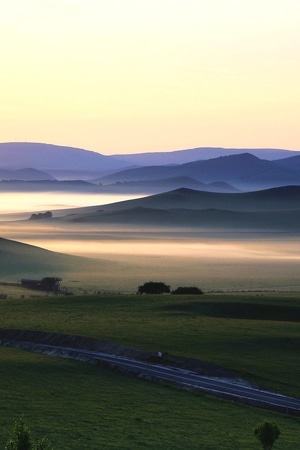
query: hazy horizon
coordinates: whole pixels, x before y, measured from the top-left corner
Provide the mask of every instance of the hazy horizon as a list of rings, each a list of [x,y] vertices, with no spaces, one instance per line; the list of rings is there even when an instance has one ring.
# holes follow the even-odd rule
[[[141,197],[141,195],[127,194],[80,193],[47,191],[43,192],[36,191],[32,192],[5,192],[1,193],[0,221],[17,220],[25,219],[29,218],[32,213],[44,212],[49,210],[56,211],[80,207],[102,205],[131,199]]]
[[[124,155],[126,154],[131,155],[147,153],[171,153],[173,152],[197,149],[202,149],[200,148],[209,149],[240,150],[245,150],[246,153],[248,149],[249,150],[259,150],[263,151],[274,150],[281,150],[293,152],[300,152],[300,143],[297,148],[279,147],[271,146],[273,147],[259,146],[252,147],[246,146],[226,146],[220,145],[216,146],[210,145],[201,145],[201,143],[192,147],[184,146],[179,148],[175,147],[165,149],[161,149],[145,150],[145,151],[137,149],[134,151],[127,151],[122,153],[122,151],[108,153],[104,151],[96,150],[93,148],[82,147],[66,143],[64,144],[60,144],[56,142],[27,141],[25,140],[23,141],[1,141],[0,143],[3,144],[19,143],[22,144],[38,144],[55,146],[60,147],[70,147],[83,150],[89,151],[101,154],[105,156],[113,156]],[[216,157],[213,154],[212,158]]]

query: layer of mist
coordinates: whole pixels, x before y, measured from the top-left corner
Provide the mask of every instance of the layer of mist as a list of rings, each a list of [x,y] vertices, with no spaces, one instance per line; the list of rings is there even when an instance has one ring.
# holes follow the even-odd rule
[[[34,249],[26,247],[13,247],[0,248],[1,256],[1,279],[16,281],[23,277],[31,277],[52,275],[63,276],[64,281],[71,289],[80,286],[93,291],[108,290],[130,292],[135,292],[138,285],[149,280],[163,281],[175,288],[179,285],[196,285],[207,291],[214,290],[299,290],[299,277],[300,249],[299,230],[290,230],[288,226],[284,229],[272,229],[224,228],[177,226],[167,227],[155,225],[146,222],[142,225],[135,223],[118,223],[65,221],[62,216],[69,208],[54,214],[54,219],[36,221],[28,219],[29,199],[15,196],[8,199],[12,202],[6,206],[10,212],[0,214],[0,236],[19,242],[34,245]],[[55,196],[40,198],[34,196],[36,209],[31,207],[30,212],[47,211],[51,205],[59,205],[63,197]],[[63,206],[89,205],[91,200],[95,201],[95,196],[75,196],[72,201],[68,200]],[[27,216],[20,220],[8,221],[8,214],[14,215],[16,211]],[[100,207],[86,206],[85,211],[94,210]],[[108,210],[118,208],[117,204],[107,206]],[[48,253],[36,247],[53,251]],[[13,199],[18,202],[16,207],[13,203]],[[77,208],[82,214],[84,210]],[[293,201],[297,202],[295,195]]]

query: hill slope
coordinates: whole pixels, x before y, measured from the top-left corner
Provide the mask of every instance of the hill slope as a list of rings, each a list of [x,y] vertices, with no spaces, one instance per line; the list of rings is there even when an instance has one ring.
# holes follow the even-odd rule
[[[74,193],[78,192],[83,193],[101,193],[101,187],[83,180],[64,181],[48,180],[19,181],[12,180],[8,181],[3,179],[0,183],[0,192],[37,192],[35,193],[44,192],[70,192]]]
[[[55,276],[59,276],[61,272],[65,272],[70,263],[74,264],[76,258],[71,257],[46,250],[41,248],[11,240],[0,238],[0,270],[1,278],[13,278],[30,277]]]
[[[95,152],[77,148],[38,143],[0,143],[0,167],[11,169],[21,169],[30,167],[35,169],[47,171],[48,170],[77,170],[79,171],[90,170],[94,172],[97,170],[102,171],[116,169],[128,166],[130,164],[117,160],[119,159],[109,156],[105,156]]]
[[[224,210],[225,209],[237,211],[256,211],[291,210],[300,208],[300,186],[288,186],[245,193],[216,193],[183,188],[142,198],[120,202],[102,206],[101,207],[104,211],[109,211],[139,207],[165,209],[183,208],[188,209],[207,209],[211,208]]]
[[[102,260],[91,260],[87,258],[72,256],[47,250],[40,247],[26,244],[12,240],[6,239],[0,237],[0,280],[10,280],[17,281],[23,278],[39,279],[46,276],[55,276],[62,277],[72,275],[80,283],[83,273],[92,274],[111,272],[114,274],[117,269],[115,264]]]
[[[173,209],[165,210],[143,207],[110,212],[100,211],[95,213],[84,215],[69,215],[64,218],[65,222],[92,224],[113,224],[114,226],[129,225],[144,227],[168,227],[168,229],[172,229],[176,227],[191,228],[203,228],[212,230],[223,230],[227,229],[246,230],[283,231],[291,231],[297,234],[300,230],[300,210],[287,211],[283,215],[283,211],[247,212],[240,212],[227,210],[209,209],[201,210]]]
[[[172,228],[177,227],[204,227],[214,229],[221,229],[230,228],[247,230],[248,229],[288,230],[298,233],[300,229],[300,186],[292,186],[247,193],[236,193],[228,194],[199,191],[184,188],[143,198],[106,205],[70,210],[68,215],[54,219],[72,223],[109,224],[116,226],[128,225],[141,226],[160,226]]]
[[[1,169],[0,167],[0,181],[6,180],[7,181],[12,180],[25,181],[50,180],[54,181],[55,179],[54,177],[49,174],[36,169],[23,169],[15,170]]]

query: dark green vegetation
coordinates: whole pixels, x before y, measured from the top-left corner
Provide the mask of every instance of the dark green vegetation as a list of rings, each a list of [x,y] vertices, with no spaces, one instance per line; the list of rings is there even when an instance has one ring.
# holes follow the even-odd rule
[[[12,434],[6,444],[5,450],[53,450],[51,445],[46,437],[41,438],[35,442],[32,440],[31,433],[30,429],[22,415],[18,422],[17,420],[15,423]]]
[[[170,286],[169,286],[162,282],[155,282],[151,281],[143,284],[138,287],[138,294],[157,294],[170,293]]]
[[[264,450],[271,450],[275,442],[279,437],[280,435],[280,431],[276,423],[271,423],[266,421],[255,429],[254,433],[261,443]]]
[[[187,449],[226,450],[241,449],[254,450],[260,448],[253,432],[257,424],[265,420],[276,421],[282,432],[279,443],[274,449],[287,450],[295,450],[300,439],[299,421],[294,418],[236,404],[200,394],[177,390],[171,387],[149,382],[82,363],[48,357],[14,349],[0,348],[1,368],[1,379],[0,392],[1,406],[0,449],[7,440],[15,420],[19,418],[20,412],[24,413],[26,421],[30,426],[32,438],[47,436],[55,450],[142,449],[147,448],[155,450]]]
[[[257,424],[266,420],[277,423],[281,431],[280,439],[273,449],[295,450],[300,439],[299,419],[240,405],[199,394],[179,390],[77,362],[57,359],[12,349],[0,348],[1,362],[1,391],[2,419],[0,429],[0,442],[5,442],[14,422],[24,413],[37,437],[47,435],[54,448],[67,450],[108,448],[199,449],[257,449],[259,444],[253,433]],[[0,328],[43,330],[94,337],[131,346],[201,359],[219,364],[258,384],[290,395],[299,396],[300,391],[299,356],[299,329],[300,295],[237,295],[202,295],[198,297],[177,296],[93,296],[61,298],[56,297],[10,300],[0,301]]]
[[[197,297],[164,295],[150,296],[125,295],[115,296],[51,297],[21,300],[8,299],[0,301],[0,328],[8,328],[50,331],[91,337],[149,350],[166,352],[177,355],[196,358],[221,365],[258,384],[291,395],[300,396],[299,338],[300,300],[299,295],[276,294],[272,295],[239,294],[231,295],[214,295],[210,294]]]
[[[180,286],[171,292],[172,294],[179,295],[202,295],[203,293],[201,289],[197,287],[193,286]]]

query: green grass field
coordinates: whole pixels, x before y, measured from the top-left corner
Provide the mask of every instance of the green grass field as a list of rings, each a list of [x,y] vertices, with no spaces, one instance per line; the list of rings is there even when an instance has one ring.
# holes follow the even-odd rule
[[[0,350],[1,366],[1,410],[0,448],[3,448],[13,424],[20,414],[24,414],[34,436],[38,438],[47,435],[56,450],[137,449],[222,449],[226,450],[239,449],[260,449],[252,432],[257,424],[265,420],[275,421],[283,433],[274,449],[289,450],[296,450],[300,438],[299,421],[294,418],[224,401],[201,394],[191,393],[106,370],[101,370],[91,365],[33,354],[19,350],[3,348]]]
[[[19,350],[0,348],[1,362],[1,395],[2,417],[0,429],[0,442],[4,443],[15,420],[24,412],[32,430],[38,436],[47,435],[56,449],[68,450],[109,448],[130,449],[174,449],[259,449],[253,434],[254,426],[263,420],[275,420],[282,432],[275,449],[297,450],[300,439],[299,419],[219,400],[206,395],[187,392],[76,362],[35,355]],[[129,295],[111,296],[51,297],[1,300],[0,305],[0,327],[50,331],[94,337],[149,350],[159,350],[173,354],[201,359],[221,365],[256,384],[291,395],[300,396],[299,351],[300,332],[299,328],[300,298],[299,294],[249,294],[189,296],[145,296]]]
[[[48,297],[28,299],[4,300],[0,302],[0,328],[9,328],[41,330],[80,335],[111,341],[138,348],[163,352],[201,359],[221,365],[260,385],[292,395],[300,395],[299,339],[300,335],[299,324],[300,296],[283,294],[263,295],[248,294],[216,295],[211,294],[198,297],[121,295],[117,296]]]

